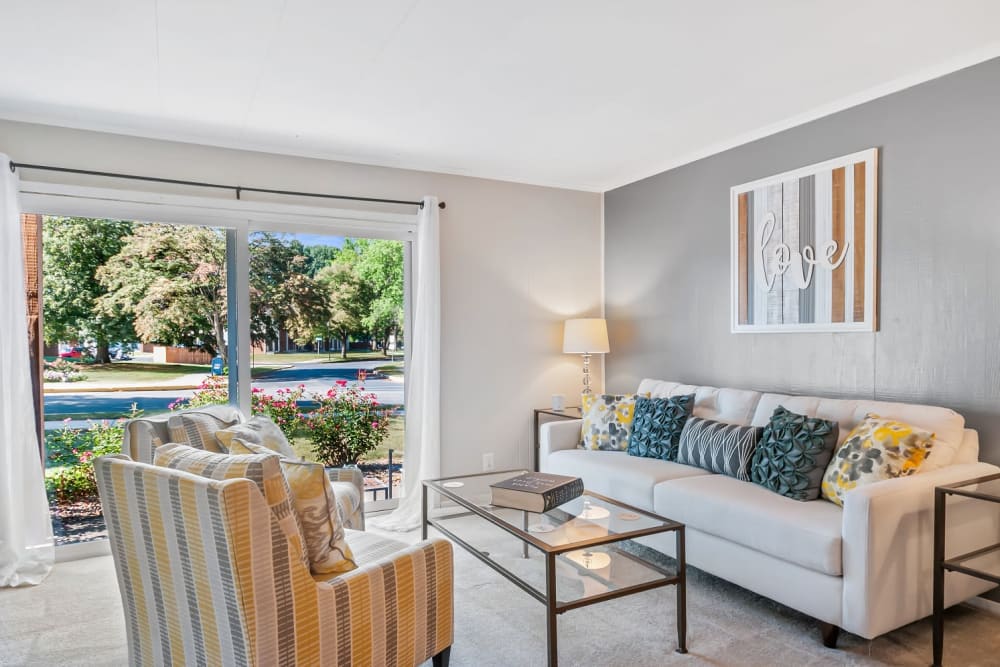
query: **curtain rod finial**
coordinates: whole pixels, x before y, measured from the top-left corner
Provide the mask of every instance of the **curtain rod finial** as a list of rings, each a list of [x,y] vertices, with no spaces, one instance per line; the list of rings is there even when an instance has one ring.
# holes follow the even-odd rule
[[[11,173],[15,173],[17,164],[13,161],[9,161],[9,166]]]
[[[441,200],[438,205],[440,209],[445,209],[446,207],[446,202],[442,201]]]

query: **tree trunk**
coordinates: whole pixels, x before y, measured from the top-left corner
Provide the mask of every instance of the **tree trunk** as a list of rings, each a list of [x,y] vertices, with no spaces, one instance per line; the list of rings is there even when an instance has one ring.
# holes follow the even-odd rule
[[[96,343],[95,358],[95,363],[100,364],[107,364],[111,363],[109,348],[109,343],[110,342],[98,339]]]
[[[341,353],[342,359],[346,360],[348,355],[349,336],[350,335],[346,333],[342,335],[342,339],[343,347]]]
[[[224,366],[228,366],[229,362],[228,357],[228,351],[226,342],[224,329],[222,325],[222,317],[217,313],[213,313],[212,319],[216,345],[217,354],[222,357]]]

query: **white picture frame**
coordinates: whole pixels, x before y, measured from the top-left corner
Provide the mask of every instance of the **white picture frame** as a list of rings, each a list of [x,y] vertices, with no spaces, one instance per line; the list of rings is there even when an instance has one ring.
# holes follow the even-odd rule
[[[872,332],[877,330],[878,148],[872,148],[731,187],[730,191],[731,247],[731,333],[810,332]]]

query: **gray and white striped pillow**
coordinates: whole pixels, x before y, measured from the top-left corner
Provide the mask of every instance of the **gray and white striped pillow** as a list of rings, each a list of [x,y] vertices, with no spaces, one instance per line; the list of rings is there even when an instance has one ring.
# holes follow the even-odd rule
[[[742,481],[751,481],[749,469],[753,454],[763,434],[764,427],[744,426],[695,417],[690,417],[684,427],[680,438],[676,462],[694,466],[736,478]]]

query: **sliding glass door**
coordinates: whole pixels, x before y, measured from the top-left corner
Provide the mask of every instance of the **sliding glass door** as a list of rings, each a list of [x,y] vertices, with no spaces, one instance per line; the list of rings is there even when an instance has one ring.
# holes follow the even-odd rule
[[[41,294],[31,325],[45,343],[39,351],[46,483],[58,545],[104,538],[106,534],[90,462],[94,457],[120,450],[124,420],[221,401],[240,405],[246,413],[266,414],[280,424],[300,456],[334,466],[357,465],[365,475],[367,508],[389,507],[401,493],[404,457],[403,434],[409,241],[338,235],[333,227],[312,226],[306,231],[285,232],[280,224],[175,224],[124,219],[40,215],[25,216],[25,227],[39,228]]]

